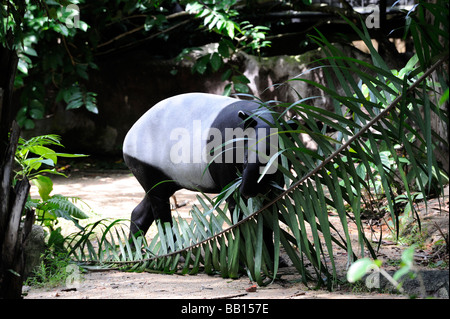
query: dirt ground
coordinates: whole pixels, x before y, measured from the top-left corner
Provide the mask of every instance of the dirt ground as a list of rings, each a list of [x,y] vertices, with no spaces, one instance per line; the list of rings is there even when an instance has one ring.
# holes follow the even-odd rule
[[[113,270],[82,273],[74,284],[49,289],[47,288],[39,289],[31,287],[24,287],[25,299],[111,299],[115,298],[126,299],[245,299],[355,299],[405,299],[410,297],[406,294],[370,292],[361,284],[362,289],[356,288],[338,287],[332,292],[325,290],[315,290],[302,284],[293,266],[280,269],[281,278],[268,286],[251,289],[254,284],[245,276],[235,280],[201,274],[193,276],[169,275],[150,273],[139,273],[121,272]],[[102,218],[130,218],[130,213],[143,197],[143,190],[135,179],[128,172],[116,171],[90,171],[86,172],[73,172],[69,178],[53,177],[54,185],[53,194],[79,197],[90,207],[94,215],[89,222]],[[448,235],[449,200],[447,187],[446,197],[440,203],[433,201],[428,208],[428,212],[423,215],[423,219],[438,222],[442,231]],[[395,270],[389,261],[399,260],[404,247],[394,244],[390,238],[384,237],[379,252],[379,258],[386,261],[382,266],[387,270]],[[430,250],[418,250],[415,259],[418,268],[428,268],[430,259],[436,256],[436,252],[432,250],[433,242],[439,239],[439,231],[435,229],[430,235]],[[183,190],[176,193],[177,204],[186,204],[176,210],[183,218],[190,218],[189,209],[196,201],[194,192]],[[337,250],[336,259],[344,274],[347,260],[345,252]],[[32,197],[37,195],[37,188],[32,185]],[[338,216],[330,216],[330,221],[336,220],[338,225]],[[157,230],[153,226],[149,232],[149,236]],[[384,236],[388,235],[388,231],[383,231]],[[446,265],[448,271],[448,255]]]

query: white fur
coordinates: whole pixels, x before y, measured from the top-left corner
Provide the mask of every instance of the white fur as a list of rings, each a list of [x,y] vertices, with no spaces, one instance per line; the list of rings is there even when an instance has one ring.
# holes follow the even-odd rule
[[[202,144],[198,146],[198,140],[192,141],[198,137],[194,132],[207,132],[219,112],[226,106],[238,101],[233,98],[210,94],[200,93],[189,93],[172,97],[159,102],[143,115],[133,126],[125,137],[123,149],[124,153],[146,163],[158,168],[183,187],[192,190],[213,188],[215,185],[207,169],[207,164],[203,160],[199,162],[199,158],[207,158],[198,154],[195,150],[205,150],[206,140],[202,139]],[[170,159],[170,152],[177,148],[182,140],[191,142],[190,160],[173,163]],[[179,136],[179,132],[192,132],[188,138]],[[201,128],[193,126],[201,122]]]

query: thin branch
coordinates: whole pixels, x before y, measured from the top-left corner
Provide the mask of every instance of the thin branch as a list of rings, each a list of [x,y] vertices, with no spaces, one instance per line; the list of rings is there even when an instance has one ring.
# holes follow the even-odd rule
[[[283,33],[270,36],[268,36],[264,39],[270,41],[275,39],[279,39],[285,37],[298,36],[307,34],[313,30],[327,23],[327,20],[323,19],[313,25],[309,27],[302,31],[297,32]]]
[[[114,24],[124,20],[127,20],[135,18],[145,18],[148,16],[145,14],[135,14],[137,15],[128,16],[124,17],[117,21],[113,21],[109,23],[108,23],[104,26],[109,27],[112,25],[114,25]]]
[[[67,43],[64,35],[63,34],[62,38],[64,46],[68,54],[70,59],[73,66],[75,66],[76,62],[75,62],[73,57],[67,45]]]
[[[141,26],[135,28],[119,35],[105,42],[98,45],[97,48],[100,48],[107,45],[128,35],[139,31],[143,29],[144,29],[145,25],[141,25]]]
[[[122,49],[134,46],[146,41],[150,40],[160,35],[171,31],[189,22],[189,20],[185,20],[173,26],[151,35],[149,37],[129,43],[126,44],[117,48],[115,48],[102,52],[101,52],[94,54],[98,56],[100,55],[104,55],[112,52],[116,50]]]
[[[140,26],[121,34],[105,42],[98,45],[97,48],[101,48],[102,47],[110,44],[113,42],[133,33],[137,32],[145,28],[145,24]],[[189,13],[182,11],[183,12],[179,12],[166,16],[166,20],[168,20],[187,15],[189,15]],[[147,15],[133,15],[135,16],[126,17],[121,20],[126,19],[138,17],[147,17]],[[166,31],[172,28],[168,28],[168,29],[162,31]],[[157,18],[153,16],[153,18],[155,18],[156,19]]]

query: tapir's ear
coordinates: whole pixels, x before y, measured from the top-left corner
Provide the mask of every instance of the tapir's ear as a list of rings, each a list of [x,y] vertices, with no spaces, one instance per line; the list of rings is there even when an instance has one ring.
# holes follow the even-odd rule
[[[257,122],[254,118],[254,117],[241,110],[239,112],[238,110],[238,115],[244,122],[245,120],[244,129],[246,129],[250,127],[256,127],[257,123]]]

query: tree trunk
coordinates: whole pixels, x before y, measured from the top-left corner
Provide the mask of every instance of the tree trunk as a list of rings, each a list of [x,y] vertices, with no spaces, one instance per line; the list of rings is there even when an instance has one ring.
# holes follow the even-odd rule
[[[17,146],[20,130],[16,122],[13,122],[13,129],[11,133],[11,138],[3,161],[1,167],[1,190],[2,196],[0,222],[0,248],[1,258],[0,263],[0,298],[21,298],[21,294],[23,282],[24,265],[23,244],[31,229],[34,219],[34,211],[27,211],[24,225],[20,231],[20,224],[25,204],[30,188],[30,184],[27,178],[18,182],[14,188],[11,187],[15,151]]]
[[[14,109],[12,102],[12,97],[14,86],[14,81],[17,69],[18,61],[18,57],[16,51],[10,49],[14,43],[14,39],[10,31],[6,36],[6,43],[0,46],[0,156],[4,156],[8,143],[8,134],[11,128],[12,122],[16,114],[17,110]]]
[[[9,32],[6,37],[7,42],[4,46],[0,46],[0,257],[0,299],[7,298],[20,298],[22,290],[24,267],[23,243],[30,232],[34,219],[34,211],[28,211],[25,218],[24,225],[20,231],[20,223],[30,187],[28,179],[26,178],[18,182],[14,188],[12,187],[14,158],[20,133],[20,129],[14,119],[16,113],[12,106],[12,99],[14,80],[17,68],[18,58],[15,51],[7,48],[12,48],[13,38]]]

